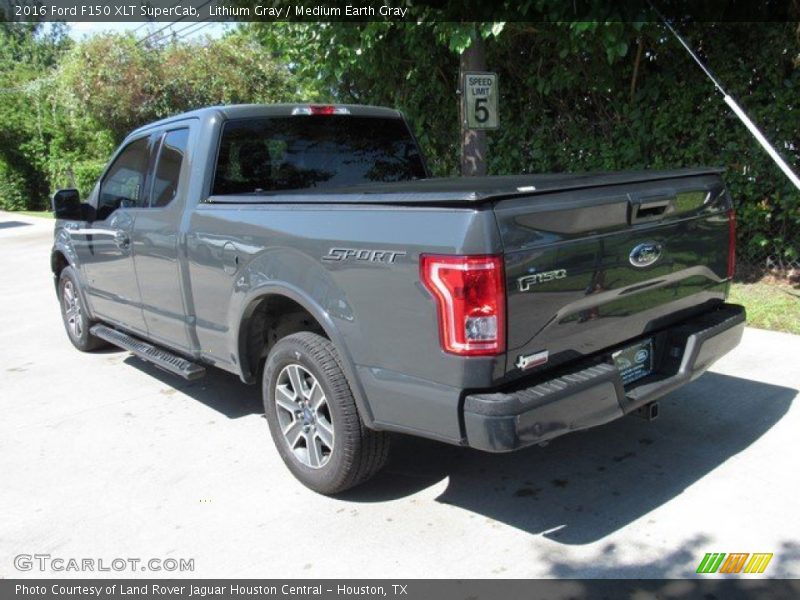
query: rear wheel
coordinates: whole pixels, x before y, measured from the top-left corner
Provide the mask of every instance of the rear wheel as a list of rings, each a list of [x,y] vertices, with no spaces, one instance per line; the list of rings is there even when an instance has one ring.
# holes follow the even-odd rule
[[[61,271],[59,277],[58,294],[63,322],[70,341],[79,350],[88,352],[107,345],[107,343],[91,334],[89,329],[95,323],[89,319],[85,309],[76,273],[72,267],[68,266]]]
[[[284,462],[292,473],[307,487],[324,494],[333,494],[341,492],[367,480],[383,466],[388,456],[389,438],[387,433],[370,430],[363,423],[334,346],[328,339],[309,331],[286,336],[276,343],[268,356],[263,375],[263,394],[265,411],[273,440]]]

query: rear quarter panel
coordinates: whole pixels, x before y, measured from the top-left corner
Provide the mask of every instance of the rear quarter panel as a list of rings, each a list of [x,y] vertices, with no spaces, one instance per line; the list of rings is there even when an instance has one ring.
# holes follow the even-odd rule
[[[500,253],[501,247],[492,210],[361,205],[299,204],[222,205],[200,204],[192,213],[187,236],[187,248],[198,341],[205,360],[239,371],[238,326],[246,309],[255,299],[278,292],[299,301],[321,322],[357,375],[352,386],[363,386],[375,423],[454,441],[460,437],[457,413],[460,389],[483,386],[504,373],[505,357],[465,359],[445,354],[440,347],[435,302],[419,281],[419,254]],[[334,248],[398,252],[394,262],[358,260],[352,256],[338,261],[322,260]]]

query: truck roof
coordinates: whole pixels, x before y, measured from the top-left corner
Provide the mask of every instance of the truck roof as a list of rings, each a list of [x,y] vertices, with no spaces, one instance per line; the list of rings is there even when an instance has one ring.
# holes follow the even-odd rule
[[[283,103],[281,104],[254,104],[220,105],[205,107],[171,116],[145,125],[131,132],[128,137],[155,128],[175,122],[193,118],[203,119],[215,116],[221,116],[224,120],[233,119],[278,116],[291,116],[294,109],[321,105],[347,109],[348,113],[354,116],[380,117],[387,118],[403,118],[402,113],[398,110],[385,107],[366,105],[309,103]]]

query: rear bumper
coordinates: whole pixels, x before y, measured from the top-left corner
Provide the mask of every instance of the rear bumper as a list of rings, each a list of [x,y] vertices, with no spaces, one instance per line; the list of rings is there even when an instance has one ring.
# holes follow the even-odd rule
[[[610,359],[610,354],[531,386],[503,392],[466,395],[464,402],[464,423],[468,446],[491,452],[504,452],[543,442],[564,434],[609,422],[641,407],[700,376],[714,362],[739,344],[745,325],[745,309],[739,305],[723,304],[719,308],[652,335],[655,349],[655,369],[653,374],[625,388],[619,373]]]

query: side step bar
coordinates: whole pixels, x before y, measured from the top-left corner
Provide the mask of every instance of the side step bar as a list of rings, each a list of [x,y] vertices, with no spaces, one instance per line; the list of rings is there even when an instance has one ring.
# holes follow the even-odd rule
[[[133,336],[100,324],[96,324],[89,330],[93,335],[121,348],[129,351],[140,358],[166,371],[189,380],[197,379],[205,375],[205,368],[162,348],[151,344]]]

